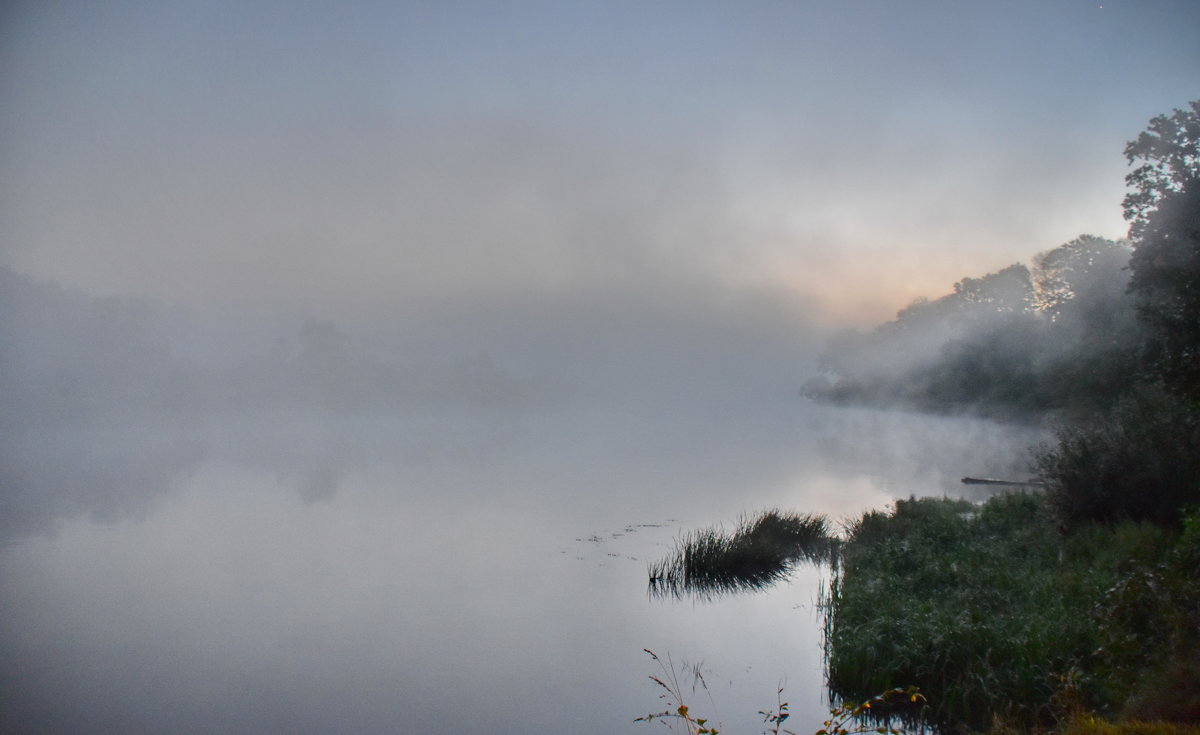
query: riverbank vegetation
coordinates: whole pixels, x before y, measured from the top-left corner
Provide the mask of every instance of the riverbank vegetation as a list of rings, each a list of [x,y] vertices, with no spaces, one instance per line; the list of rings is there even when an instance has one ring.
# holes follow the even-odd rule
[[[850,524],[828,600],[826,625],[830,691],[835,697],[860,698],[893,686],[918,686],[929,699],[925,714],[940,731],[1032,732],[1052,729],[1074,733],[1154,731],[1153,721],[1200,724],[1200,358],[1200,101],[1155,119],[1125,150],[1132,165],[1124,211],[1131,224],[1128,244],[1084,236],[1034,258],[1032,269],[1019,264],[979,279],[962,279],[948,297],[914,304],[868,335],[843,335],[825,354],[825,375],[809,384],[808,395],[831,402],[901,405],[937,412],[966,412],[1052,423],[1056,442],[1037,451],[1034,463],[1046,492],[1000,495],[979,506],[947,499],[902,499],[889,511],[869,513]]]
[[[1133,168],[1123,209],[1131,225],[1128,243],[1084,236],[990,275],[961,279],[947,297],[915,302],[869,334],[845,333],[832,341],[805,392],[816,400],[1047,422],[1056,428],[1055,443],[1037,449],[1033,464],[1045,491],[1002,494],[979,505],[945,498],[911,498],[853,520],[830,555],[834,570],[824,607],[829,690],[833,702],[865,702],[880,692],[915,686],[923,696],[919,708],[891,712],[912,725],[929,724],[942,733],[1153,735],[1200,732],[1200,101],[1155,119],[1124,151]],[[698,581],[709,556],[677,565]],[[704,537],[685,542],[706,549]]]
[[[998,496],[979,506],[964,501],[925,498],[897,501],[892,511],[867,513],[850,526],[829,597],[826,622],[830,694],[854,700],[900,685],[917,685],[928,700],[923,714],[942,731],[984,731],[1001,725],[1025,731],[1049,727],[1081,712],[1145,720],[1200,721],[1200,601],[1195,584],[1200,552],[1200,514],[1189,515],[1181,532],[1141,520],[1089,526],[1063,536],[1045,497],[1038,492]]]
[[[998,495],[981,504],[944,498],[899,499],[890,510],[868,512],[847,525],[842,539],[829,537],[825,518],[768,512],[740,522],[732,533],[711,527],[682,537],[673,555],[650,566],[652,596],[710,600],[724,593],[761,589],[784,578],[799,559],[829,561],[834,573],[823,604],[829,693],[837,709],[854,712],[860,703],[876,702],[878,706],[858,712],[864,732],[899,721],[905,730],[929,725],[944,733],[990,732],[1009,735],[1060,730],[1069,725],[1082,734],[1120,722],[1136,730],[1147,722],[1200,723],[1200,586],[1200,509],[1184,514],[1178,528],[1144,519],[1080,524],[1066,534],[1051,497],[1035,490]],[[921,693],[883,706],[879,692]],[[654,717],[678,717],[678,706]],[[1160,733],[1190,732],[1161,726]]]

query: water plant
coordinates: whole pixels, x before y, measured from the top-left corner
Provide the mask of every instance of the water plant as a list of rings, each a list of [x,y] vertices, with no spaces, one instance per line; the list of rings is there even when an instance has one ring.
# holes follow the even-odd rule
[[[893,719],[900,713],[907,725],[921,726],[926,699],[916,687],[891,689],[861,701],[839,701],[831,707],[829,717],[814,735],[903,735],[903,731],[892,726]],[[669,725],[679,724],[688,735],[718,735],[721,731],[706,718],[697,717],[686,702],[679,671],[668,653],[663,659],[649,649],[643,649],[659,666],[660,673],[648,677],[660,689],[659,698],[667,702],[667,709],[636,718],[633,722],[651,722],[657,720]],[[798,735],[782,726],[790,718],[789,703],[783,699],[784,686],[776,690],[776,708],[757,712],[762,716],[766,735]],[[716,709],[699,665],[681,667],[684,674],[692,679],[691,690],[693,694],[699,689],[704,691]]]
[[[648,565],[649,593],[653,597],[711,599],[725,593],[762,589],[787,577],[798,562],[829,559],[834,542],[829,532],[827,519],[820,515],[787,513],[772,509],[747,518],[741,518],[731,533],[718,526],[693,531],[676,540],[674,551],[667,557]]]
[[[901,735],[904,731],[891,725],[898,716],[909,730],[920,730],[927,700],[916,686],[893,688],[862,701],[843,700],[836,703],[830,710],[830,718],[823,723],[823,728],[817,731],[814,735]]]
[[[657,720],[668,723],[680,723],[688,735],[719,735],[720,731],[705,718],[696,717],[685,702],[684,689],[680,682],[679,671],[668,653],[665,661],[649,649],[642,649],[659,665],[660,675],[651,674],[648,678],[660,688],[659,698],[667,702],[667,709],[636,718],[633,722],[650,722]],[[708,689],[700,664],[683,668],[691,675],[692,683],[691,689],[694,694],[698,687],[707,693]]]
[[[1086,715],[1120,723],[1159,720],[1200,722],[1200,697],[1194,683],[1200,675],[1200,586],[1196,585],[1200,551],[1200,509],[1185,510],[1179,527],[1126,519],[1110,523],[1081,523],[1065,530],[1054,511],[1054,499],[1039,491],[998,495],[981,504],[943,498],[899,499],[891,510],[868,512],[846,526],[842,542],[831,540],[823,518],[770,513],[741,521],[731,534],[714,527],[683,537],[672,557],[650,567],[652,594],[708,598],[725,592],[758,589],[780,578],[800,559],[828,559],[833,575],[822,596],[829,698],[838,705],[821,735],[886,734],[894,720],[907,730],[931,727],[944,735],[989,731],[997,734],[1058,731]],[[707,720],[698,720],[677,695],[674,706],[653,716],[676,718],[698,731],[713,731]],[[776,709],[760,712],[773,734],[786,733],[787,708],[782,700]],[[905,703],[897,695],[912,684],[923,696]],[[663,690],[682,693],[677,681],[658,678]],[[881,702],[875,692],[888,692],[893,702]]]

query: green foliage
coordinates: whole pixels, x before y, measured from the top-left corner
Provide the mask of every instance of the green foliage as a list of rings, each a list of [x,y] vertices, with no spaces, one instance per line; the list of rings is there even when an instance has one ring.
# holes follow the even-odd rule
[[[1112,413],[1060,427],[1055,447],[1041,449],[1035,460],[1057,519],[1067,528],[1094,521],[1109,522],[1125,519],[1148,520],[1167,525],[1178,525],[1184,507],[1200,503],[1200,410],[1149,385],[1135,390],[1120,400]]]
[[[1141,680],[1126,705],[1126,715],[1145,720],[1169,719],[1181,722],[1200,723],[1200,633],[1200,595],[1196,588],[1197,576],[1200,571],[1200,505],[1185,513],[1182,520],[1182,531],[1171,553],[1157,567],[1155,576],[1147,580],[1156,584],[1155,597],[1146,597],[1145,602],[1166,598],[1168,605],[1160,612],[1163,621],[1156,629],[1158,645],[1153,648],[1154,654],[1165,662]]]
[[[1026,618],[1009,614],[1012,606],[1039,607],[1053,619],[1062,613],[1052,578],[1028,574],[1038,568],[1024,560],[1049,556],[1054,534],[1043,515],[1032,511],[1033,496],[1015,495],[998,501],[984,512],[965,502],[927,499],[898,502],[893,514],[868,513],[851,531],[836,592],[832,597],[828,658],[831,690],[836,696],[854,698],[905,683],[918,684],[935,703],[929,717],[939,725],[963,723],[980,729],[996,711],[1035,721],[1036,713],[1008,713],[1028,702],[1046,702],[1054,692],[1055,673],[1070,670],[1071,651],[1046,657],[1058,631],[1047,626],[1045,617]],[[1066,638],[1079,637],[1080,631],[1068,631]]]
[[[1181,519],[1182,533],[1177,546],[1175,563],[1182,569],[1200,570],[1200,504],[1186,510]]]
[[[1059,534],[1044,497],[1033,492],[997,496],[980,507],[954,500],[927,499],[899,501],[892,513],[868,513],[851,525],[826,608],[826,640],[831,694],[848,700],[904,684],[919,686],[929,697],[928,720],[944,731],[985,730],[999,720],[1024,729],[1050,726],[1072,712],[1068,702],[1098,712],[1117,714],[1174,664],[1173,652],[1195,651],[1195,572],[1173,560],[1192,549],[1167,529],[1147,523],[1084,527],[1065,539]]]

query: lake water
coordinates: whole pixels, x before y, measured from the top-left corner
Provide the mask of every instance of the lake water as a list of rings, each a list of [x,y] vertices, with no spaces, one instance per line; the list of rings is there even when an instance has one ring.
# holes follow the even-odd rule
[[[781,685],[797,732],[816,731],[825,715],[818,594],[826,573],[810,566],[769,591],[703,603],[648,599],[646,566],[683,532],[771,506],[847,517],[910,494],[962,494],[962,475],[1024,475],[1032,429],[990,423],[817,406],[789,395],[583,400],[522,411],[431,411],[402,419],[305,413],[146,422],[11,437],[6,443],[4,544],[0,553],[1,726],[4,732],[239,733],[648,733],[662,726],[631,721],[664,706],[648,674],[661,674],[646,647],[705,678],[708,689],[685,689],[694,712],[724,723],[726,733],[762,732],[759,710],[773,708]]]

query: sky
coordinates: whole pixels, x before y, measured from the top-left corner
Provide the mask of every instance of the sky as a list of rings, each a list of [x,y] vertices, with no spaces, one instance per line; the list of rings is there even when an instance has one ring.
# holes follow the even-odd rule
[[[1151,118],[1200,96],[1200,6],[1190,0],[883,1],[661,2],[113,2],[9,2],[0,11],[0,266],[92,294],[132,296],[242,314],[315,313],[337,320],[384,320],[391,314],[546,308],[568,314],[622,303],[701,314],[718,302],[750,300],[813,319],[866,325],[886,319],[917,296],[945,294],[956,280],[997,270],[1083,234],[1122,237],[1123,147]]]

